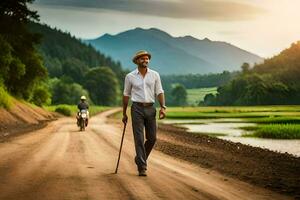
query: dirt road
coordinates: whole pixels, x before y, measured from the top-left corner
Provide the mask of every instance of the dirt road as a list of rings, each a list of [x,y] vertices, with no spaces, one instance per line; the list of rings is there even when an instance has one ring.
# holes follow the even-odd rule
[[[92,118],[89,126],[85,132],[78,132],[74,119],[70,118],[62,118],[51,123],[46,127],[40,130],[13,138],[6,142],[0,144],[0,200],[19,199],[25,200],[29,199],[46,200],[51,199],[55,200],[66,199],[74,200],[81,199],[200,199],[204,200],[209,199],[256,199],[289,199],[289,198],[270,191],[253,186],[246,183],[229,178],[214,172],[171,157],[154,150],[150,156],[148,171],[148,177],[137,177],[136,167],[134,163],[134,149],[131,131],[127,129],[123,147],[123,151],[118,174],[113,174],[115,168],[121,136],[121,129],[115,125],[107,123],[107,116],[117,110],[107,111]]]

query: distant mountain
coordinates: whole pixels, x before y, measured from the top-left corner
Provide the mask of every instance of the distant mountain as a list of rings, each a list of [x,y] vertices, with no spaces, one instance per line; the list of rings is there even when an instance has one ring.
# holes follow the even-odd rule
[[[131,60],[132,57],[136,51],[143,49],[147,50],[153,55],[153,59],[151,61],[151,68],[158,70],[162,74],[178,74],[199,73],[201,74],[221,72],[225,70],[231,71],[235,70],[239,70],[242,63],[247,62],[251,64],[263,62],[263,58],[225,42],[213,41],[206,38],[202,40],[197,39],[190,36],[180,37],[173,37],[167,33],[155,28],[146,29],[136,28],[137,29],[130,30],[114,35],[106,34],[96,39],[84,41],[90,44],[103,53],[121,62],[122,66],[128,69],[133,69],[135,67]]]

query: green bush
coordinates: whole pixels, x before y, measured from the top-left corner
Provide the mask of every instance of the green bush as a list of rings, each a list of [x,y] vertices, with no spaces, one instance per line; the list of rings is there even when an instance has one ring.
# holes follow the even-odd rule
[[[40,106],[45,105],[49,105],[51,102],[51,95],[49,91],[45,88],[41,87],[37,88],[33,91],[33,97],[32,95],[31,102],[32,102],[36,105]]]
[[[8,109],[12,106],[12,98],[3,87],[0,86],[0,107],[2,107]]]
[[[66,116],[71,116],[72,114],[72,113],[71,109],[66,106],[59,106],[55,109],[55,113],[56,112],[60,113]]]
[[[72,80],[68,77],[64,77],[60,79],[54,78],[55,79],[50,79],[49,83],[52,96],[52,104],[57,105],[62,104],[75,105],[79,102],[80,98],[82,95],[86,96],[89,103],[92,103],[89,97],[89,94],[87,90],[86,90],[80,85],[76,83],[72,83]]]

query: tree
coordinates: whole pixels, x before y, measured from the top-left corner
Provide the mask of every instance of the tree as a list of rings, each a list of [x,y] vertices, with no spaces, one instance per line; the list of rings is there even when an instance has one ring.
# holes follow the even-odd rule
[[[29,10],[26,4],[34,2],[31,0],[2,0],[0,3],[0,37],[9,45],[4,45],[7,56],[11,55],[10,61],[3,72],[2,78],[5,85],[10,93],[28,100],[30,97],[34,87],[38,82],[47,76],[47,72],[42,64],[41,57],[37,53],[35,46],[40,40],[40,35],[31,33],[28,29],[27,25],[30,20],[38,21],[39,17],[36,11]],[[3,41],[0,42],[3,46]]]
[[[244,74],[249,72],[250,71],[250,67],[249,63],[243,63],[241,67],[242,71]]]
[[[176,84],[173,88],[171,92],[172,102],[173,105],[180,106],[185,106],[187,103],[187,93],[185,87],[181,84]]]
[[[35,0],[17,0],[13,1],[9,0],[2,0],[0,4],[0,16],[3,17],[9,17],[13,19],[14,20],[21,22],[27,22],[30,20],[38,20],[39,17],[36,11],[29,10],[27,6],[27,3],[31,3]]]
[[[206,94],[204,98],[204,102],[200,102],[199,105],[202,105],[203,104],[207,106],[212,106],[216,105],[216,96],[215,98],[214,94],[210,93],[208,94]]]
[[[49,83],[52,95],[52,104],[70,104],[68,105],[76,104],[79,102],[80,96],[84,95],[85,96],[86,96],[89,103],[93,103],[90,99],[88,91],[87,91],[80,85],[76,83],[72,83],[72,80],[68,79],[68,77],[62,77],[61,80],[56,78],[50,80]]]
[[[45,105],[50,105],[51,103],[51,95],[47,87],[40,86],[36,88],[35,88],[32,95],[31,102],[32,102],[36,105],[40,106]]]
[[[248,84],[245,90],[245,92],[243,96],[241,97],[242,99],[242,104],[249,105],[260,105],[267,104],[266,98],[268,95],[268,86],[266,81],[260,76],[256,74],[255,74],[248,77]]]
[[[79,60],[75,58],[69,58],[63,63],[62,68],[63,74],[68,76],[72,78],[74,82],[78,83],[82,83],[85,73],[87,72],[89,68],[84,63]]]
[[[9,67],[13,59],[12,54],[12,48],[4,39],[0,34],[0,47],[1,51],[0,52],[0,72],[1,70],[0,78],[0,82],[4,83],[3,82],[4,80],[8,75]]]
[[[108,67],[96,67],[87,72],[85,79],[84,85],[87,90],[89,91],[91,98],[94,103],[98,105],[116,105],[116,104],[119,100],[119,83],[116,74]]]

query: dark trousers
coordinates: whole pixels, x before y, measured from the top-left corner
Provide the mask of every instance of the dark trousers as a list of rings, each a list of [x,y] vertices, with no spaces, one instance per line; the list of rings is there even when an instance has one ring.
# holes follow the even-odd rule
[[[139,170],[143,169],[147,170],[147,159],[156,141],[156,128],[157,130],[156,121],[156,110],[154,106],[151,106],[145,107],[141,105],[134,103],[133,103],[131,107],[131,112],[133,132],[136,152],[135,162]],[[145,136],[144,137],[144,128],[145,130]],[[146,142],[143,141],[145,141],[145,137],[146,136]]]

